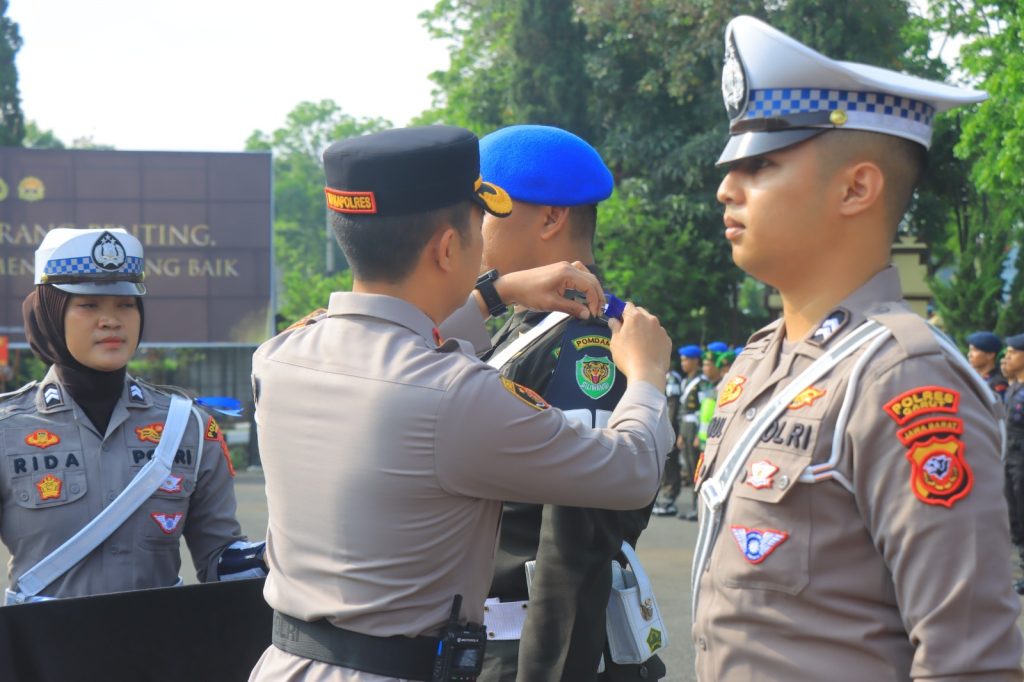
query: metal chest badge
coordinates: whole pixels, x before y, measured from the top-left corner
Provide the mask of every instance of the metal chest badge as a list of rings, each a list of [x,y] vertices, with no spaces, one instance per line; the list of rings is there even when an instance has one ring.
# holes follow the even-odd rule
[[[615,365],[610,358],[585,355],[576,362],[576,381],[583,393],[595,400],[599,399],[611,391],[615,381],[616,375]]]
[[[52,474],[48,474],[36,483],[41,501],[60,498],[63,484],[62,480]]]
[[[752,464],[749,473],[745,483],[755,489],[764,489],[773,487],[773,476],[779,471],[779,467],[775,466],[769,460],[762,460]]]

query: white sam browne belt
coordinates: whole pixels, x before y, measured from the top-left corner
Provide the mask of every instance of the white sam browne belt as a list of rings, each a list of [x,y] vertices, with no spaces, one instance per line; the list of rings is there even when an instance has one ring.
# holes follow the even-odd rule
[[[861,325],[803,371],[762,410],[713,474],[699,485],[699,494],[702,502],[699,534],[692,569],[692,616],[695,620],[702,574],[708,569],[708,564],[723,518],[725,505],[741,472],[745,469],[747,459],[766,427],[782,414],[797,395],[829,372],[839,363],[865,345],[871,344],[855,364],[849,376],[844,398],[838,416],[829,461],[808,466],[799,477],[801,483],[817,483],[833,479],[852,493],[852,484],[835,469],[842,455],[842,443],[860,376],[875,352],[892,336],[892,332],[882,323],[875,319],[871,319]],[[983,383],[978,374],[969,367],[958,349],[943,333],[931,326],[935,339],[951,361],[960,367],[961,374],[977,388],[979,394],[995,404],[995,394]],[[1001,441],[1005,443],[1005,422],[1000,419]]]

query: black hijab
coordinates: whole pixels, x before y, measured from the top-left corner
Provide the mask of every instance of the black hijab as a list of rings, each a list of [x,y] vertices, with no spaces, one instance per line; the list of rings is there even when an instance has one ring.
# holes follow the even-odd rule
[[[38,285],[24,300],[22,308],[26,338],[33,352],[44,362],[55,367],[62,384],[99,432],[105,434],[113,410],[122,393],[126,374],[126,366],[111,372],[98,371],[83,365],[74,358],[67,347],[64,321],[67,305],[73,295],[49,285]],[[144,317],[142,298],[136,297],[140,318],[139,342],[141,341]]]

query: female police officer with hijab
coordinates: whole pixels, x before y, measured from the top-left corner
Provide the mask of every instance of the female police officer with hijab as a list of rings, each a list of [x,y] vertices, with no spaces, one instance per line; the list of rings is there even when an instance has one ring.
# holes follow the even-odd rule
[[[34,353],[51,366],[44,378],[0,398],[0,537],[12,555],[6,604],[176,585],[180,566],[179,539],[184,535],[201,582],[263,575],[262,545],[245,542],[236,518],[231,464],[217,422],[184,397],[144,383],[126,374],[126,367],[140,341],[143,327],[143,249],[137,239],[122,230],[83,230],[59,228],[48,233],[36,253],[36,286],[23,303],[26,337]]]

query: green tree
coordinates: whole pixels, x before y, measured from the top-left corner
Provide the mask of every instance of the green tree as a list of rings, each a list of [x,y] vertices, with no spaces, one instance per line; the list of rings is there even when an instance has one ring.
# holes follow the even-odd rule
[[[22,41],[17,24],[6,16],[10,0],[0,0],[0,146],[21,146],[25,133],[25,124],[21,106],[15,57],[22,45]]]
[[[432,37],[449,44],[450,63],[447,70],[433,72],[430,77],[436,85],[433,107],[415,120],[417,124],[442,123],[461,126],[482,134],[517,121],[512,108],[512,75],[511,63],[513,56],[511,37],[514,24],[516,3],[512,0],[439,0],[434,8],[423,12],[420,17]]]
[[[553,125],[561,127],[588,139],[593,137],[593,126],[589,116],[590,82],[585,71],[585,27],[576,19],[573,0],[519,0],[512,30],[512,107],[518,122]]]
[[[1020,243],[1024,223],[1024,134],[1020,131],[1024,118],[1024,64],[1021,48],[1024,43],[1024,4],[1017,0],[1000,0],[972,3],[955,0],[932,0],[927,14],[915,18],[909,33],[911,45],[916,48],[919,63],[925,62],[925,34],[929,43],[955,41],[963,43],[953,68],[990,95],[982,105],[954,110],[938,117],[929,173],[917,203],[927,215],[917,225],[927,235],[930,221],[935,266],[951,264],[956,272],[948,284],[938,283],[932,287],[947,330],[959,340],[975,329],[994,329],[1011,334],[1021,326],[1024,279],[1019,270],[1008,292],[1003,277],[1008,251]],[[933,68],[942,75],[950,69],[932,57]],[[939,239],[934,226],[944,229],[949,238]]]
[[[257,130],[246,141],[246,150],[269,150],[273,152],[274,200],[275,204],[274,243],[278,280],[280,325],[286,326],[313,308],[326,306],[330,287],[344,285],[345,279],[327,271],[327,261],[333,257],[339,270],[345,267],[343,259],[327,228],[327,218],[323,191],[322,152],[333,141],[390,128],[391,122],[378,118],[358,119],[347,114],[332,100],[301,102],[289,113],[284,126],[270,133]]]
[[[65,145],[56,135],[52,130],[42,130],[35,121],[29,120],[26,124],[23,146],[28,148],[43,149],[65,149]]]

